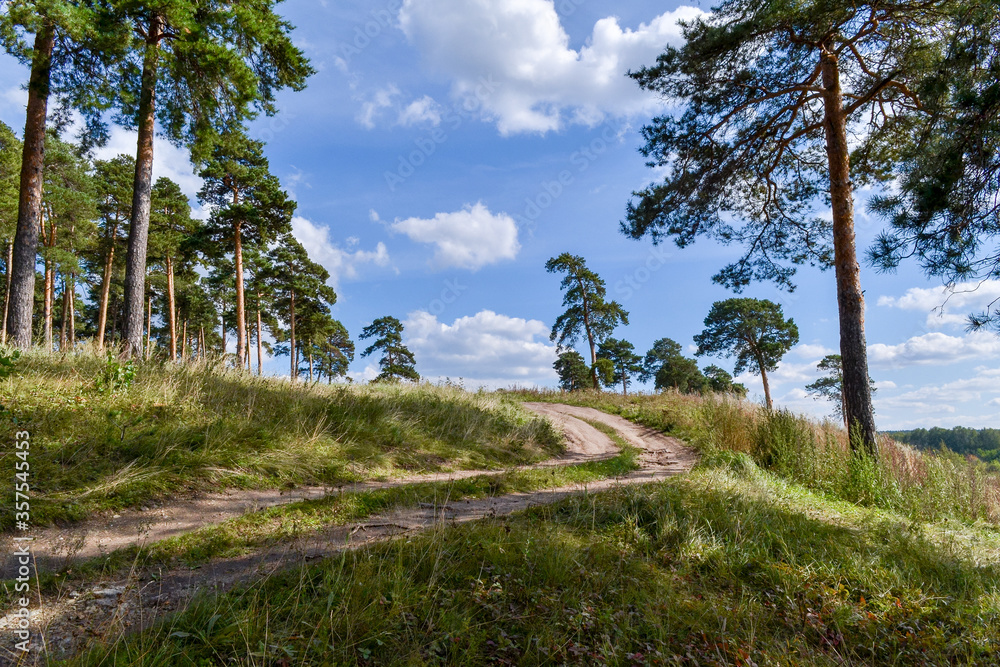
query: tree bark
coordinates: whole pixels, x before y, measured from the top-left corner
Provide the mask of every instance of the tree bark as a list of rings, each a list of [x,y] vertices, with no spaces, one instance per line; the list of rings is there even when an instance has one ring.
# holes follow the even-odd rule
[[[290,294],[290,337],[291,377],[292,381],[296,380],[298,375],[297,360],[297,352],[295,334],[295,292],[293,289]]]
[[[68,299],[69,295],[68,288],[68,279],[64,274],[63,278],[62,307],[60,329],[59,352],[65,352],[68,341],[68,327],[69,323],[68,318]]]
[[[50,20],[44,20],[35,37],[31,70],[28,89],[28,99],[20,176],[18,218],[10,269],[11,283],[6,329],[14,345],[22,349],[31,347],[35,283],[35,271],[44,177],[44,159],[47,104],[50,90],[51,62],[55,36],[54,26]]]
[[[53,274],[52,263],[50,259],[45,259],[44,266],[43,302],[44,342],[47,352],[54,351],[53,330]]]
[[[188,321],[186,318],[183,322],[182,344],[181,351],[181,361],[185,363],[187,358],[188,344],[188,333],[187,329]]]
[[[69,289],[68,293],[69,297],[69,348],[72,352],[75,348],[75,281],[76,277],[75,273],[71,273],[69,277]]]
[[[155,118],[155,96],[159,59],[159,42],[162,36],[163,19],[155,10],[150,16],[144,56],[139,109],[137,118],[138,136],[133,198],[126,262],[124,313],[124,355],[129,356],[139,355],[142,349],[142,331],[151,200]]]
[[[313,355],[311,345],[308,353],[309,375],[309,380],[311,384],[313,381]]]
[[[199,332],[199,355],[203,360],[205,357],[205,341],[204,326],[202,325]]]
[[[9,239],[7,246],[5,279],[6,283],[3,318],[0,322],[0,345],[6,345],[7,339],[7,329],[6,324],[8,316],[11,292],[11,283],[13,256],[13,241]]]
[[[246,337],[246,328],[245,301],[243,275],[243,263],[241,229],[241,224],[238,220],[234,225],[234,259],[235,271],[237,335],[237,350],[238,366],[242,369],[248,358],[248,347]],[[235,197],[233,201],[239,201]]]
[[[114,241],[117,234],[117,219],[111,230],[109,237],[110,244],[103,272],[101,293],[98,316],[98,323],[97,338],[96,342],[98,351],[103,351],[107,321],[107,314],[113,268],[115,250]]]
[[[152,306],[152,297],[151,294],[148,298],[148,307],[146,319],[146,335],[145,358],[148,361],[151,357],[151,328]]]
[[[587,335],[592,359],[591,372],[593,387],[596,391],[600,389],[597,373],[596,363],[597,359],[596,354],[596,346],[590,323],[590,309],[584,286],[582,280],[577,280],[580,286],[583,309],[585,330]]]
[[[845,418],[849,428],[852,449],[862,448],[869,455],[878,456],[877,430],[875,423],[868,367],[866,338],[864,324],[865,304],[860,282],[860,268],[857,258],[854,219],[853,186],[850,179],[849,150],[838,60],[832,50],[824,49],[821,55],[821,62],[824,93],[826,143],[830,176],[830,190],[833,213],[833,231],[843,370],[843,390],[845,401]]]
[[[773,410],[773,403],[770,391],[766,369],[761,364],[760,368],[763,387],[765,395],[766,407],[769,413]]]
[[[260,302],[261,296],[259,292],[257,294],[257,307],[256,311],[257,319],[256,327],[257,343],[258,376],[262,375],[262,326],[262,322],[260,306]]]
[[[174,274],[172,258],[168,255],[166,258],[167,280],[167,287],[169,318],[170,352],[171,361],[176,362],[177,358],[176,316],[175,305],[174,282]]]

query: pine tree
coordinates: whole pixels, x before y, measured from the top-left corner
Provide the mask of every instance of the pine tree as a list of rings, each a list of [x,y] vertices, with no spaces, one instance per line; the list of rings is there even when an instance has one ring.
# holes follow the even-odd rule
[[[232,251],[234,259],[234,280],[236,288],[237,365],[244,366],[250,353],[246,335],[247,326],[244,267],[244,245],[264,247],[281,235],[291,232],[291,218],[296,207],[281,188],[279,180],[270,173],[267,159],[263,156],[263,144],[234,132],[225,135],[215,149],[211,158],[200,173],[205,183],[199,195],[201,201],[214,207],[204,233],[218,248]]]
[[[118,71],[117,120],[127,127],[139,130],[125,281],[125,352],[134,355],[141,345],[142,303],[146,273],[155,124],[159,119],[161,132],[171,140],[190,147],[196,163],[207,159],[223,131],[240,126],[260,112],[275,114],[275,93],[284,88],[301,89],[312,70],[301,52],[288,37],[292,26],[274,13],[275,0],[235,3],[212,0],[164,0],[152,6],[147,3],[127,1],[119,2],[120,20],[132,25],[131,55]]]
[[[377,319],[371,324],[363,329],[359,337],[362,340],[375,339],[362,353],[361,357],[367,357],[377,352],[382,353],[379,362],[380,372],[374,381],[381,382],[395,382],[401,380],[419,381],[420,376],[415,367],[415,359],[412,353],[402,342],[403,325],[398,319],[388,316]]]

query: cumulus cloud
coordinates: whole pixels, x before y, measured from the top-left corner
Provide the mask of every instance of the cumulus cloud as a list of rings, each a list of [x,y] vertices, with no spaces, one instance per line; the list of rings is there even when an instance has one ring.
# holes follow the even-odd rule
[[[451,213],[439,213],[430,219],[410,218],[394,222],[390,229],[407,235],[412,241],[436,245],[433,263],[438,269],[451,267],[477,270],[484,266],[502,261],[515,259],[520,249],[517,226],[513,218],[505,213],[492,214],[483,202],[472,205],[466,205],[462,210]]]
[[[325,267],[331,273],[331,283],[336,287],[343,278],[353,279],[358,277],[360,267],[368,264],[383,267],[389,266],[390,260],[385,244],[380,241],[372,251],[359,250],[353,251],[343,249],[331,240],[329,228],[318,225],[303,217],[297,216],[292,219],[293,235],[305,247],[311,259]],[[349,244],[350,248],[356,244]]]
[[[552,383],[556,378],[552,365],[557,356],[556,347],[548,342],[549,328],[540,321],[512,317],[485,310],[474,315],[457,319],[451,324],[439,322],[436,316],[424,311],[411,312],[405,322],[405,342],[416,357],[418,369],[423,376],[462,378],[500,386],[516,383]]]
[[[596,125],[606,117],[648,112],[663,103],[628,79],[625,72],[652,63],[668,44],[678,44],[682,38],[677,20],[697,17],[702,10],[685,6],[663,14],[635,29],[623,28],[615,16],[598,20],[584,47],[574,51],[552,0],[481,0],[471,3],[457,3],[453,0],[404,0],[399,16],[400,27],[431,68],[451,78],[455,95],[461,99],[475,99],[487,118],[495,120],[502,134],[559,130],[566,122]]]
[[[392,108],[395,104],[394,99],[402,94],[395,84],[388,84],[388,85],[375,91],[370,97],[362,102],[361,110],[357,117],[357,121],[363,126],[368,129],[374,129],[376,125],[376,120],[380,112],[385,109]]]
[[[962,337],[957,337],[938,332],[934,332],[911,338],[897,345],[873,344],[868,347],[869,361],[872,366],[884,368],[894,368],[917,365],[942,365],[970,359],[986,359],[1000,356],[1000,338],[988,332],[974,332]]]
[[[818,363],[823,357],[839,353],[838,351],[824,346],[820,344],[800,344],[791,349],[790,353],[805,359],[816,359]]]
[[[969,282],[934,288],[912,288],[900,297],[881,296],[876,303],[884,307],[927,313],[926,326],[930,329],[939,329],[945,326],[966,326],[968,313],[983,310],[1000,299],[1000,280],[986,280],[982,282]]]
[[[956,405],[977,405],[1000,406],[1000,368],[978,368],[975,376],[937,385],[928,385],[891,397],[877,398],[877,410],[896,410],[907,416],[906,423],[908,427],[924,424],[938,425],[942,423],[933,416],[952,415],[957,412]],[[995,425],[996,415],[970,416],[963,421],[956,418],[956,423],[972,426],[985,420]]]
[[[398,124],[404,126],[411,126],[421,124],[429,124],[435,126],[440,124],[442,115],[440,105],[438,105],[432,97],[425,96],[412,102],[401,111],[398,118]]]

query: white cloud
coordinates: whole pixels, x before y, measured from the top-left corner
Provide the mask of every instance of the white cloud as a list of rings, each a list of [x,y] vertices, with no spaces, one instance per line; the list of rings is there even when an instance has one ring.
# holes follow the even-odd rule
[[[390,83],[386,86],[380,89],[376,90],[370,99],[363,101],[361,110],[357,117],[359,123],[368,129],[374,129],[376,124],[375,121],[381,110],[394,107],[394,98],[402,94],[396,85]]]
[[[942,365],[970,359],[986,359],[1000,356],[1000,337],[987,332],[974,332],[962,337],[949,336],[943,333],[935,332],[911,338],[903,343],[892,345],[878,343],[869,345],[868,351],[870,365],[885,368],[896,368],[917,365]]]
[[[441,109],[431,96],[425,96],[412,102],[400,112],[397,123],[403,126],[411,126],[426,123],[436,126],[440,124],[441,120]]]
[[[663,103],[626,77],[626,71],[651,64],[667,45],[680,43],[681,35],[677,20],[695,18],[702,10],[685,6],[659,16],[633,30],[621,26],[615,16],[598,20],[584,47],[574,51],[552,0],[481,0],[462,4],[451,0],[404,0],[399,16],[400,26],[410,41],[418,48],[429,66],[453,79],[453,93],[462,100],[478,100],[473,108],[482,107],[485,116],[496,121],[501,134],[558,130],[567,122],[595,125],[609,115],[626,115],[650,111]]]
[[[540,321],[509,317],[485,309],[473,316],[459,318],[450,325],[439,321],[436,316],[424,311],[411,312],[405,322],[405,342],[415,355],[418,370],[425,376],[464,378],[471,380],[486,380],[497,385],[516,383],[540,382],[551,383],[556,379],[552,366],[557,356],[556,347],[548,342],[549,328]]]
[[[828,355],[838,354],[838,351],[824,346],[820,344],[799,344],[792,349],[790,353],[805,359],[816,359],[818,364],[819,360]]]
[[[994,395],[1000,396],[1000,368],[986,368],[978,370],[975,376],[941,384],[927,385],[878,402],[881,407],[905,408],[911,410],[922,409],[947,403],[983,403],[985,398]],[[997,401],[993,399],[986,404],[993,404]]]
[[[969,313],[983,310],[995,301],[1000,300],[1000,280],[988,280],[981,282],[970,282],[935,288],[911,288],[901,297],[881,296],[876,303],[880,306],[927,313],[926,326],[931,329],[939,329],[947,325],[966,326]]]
[[[433,262],[437,268],[453,267],[474,270],[504,260],[515,259],[520,249],[517,226],[513,218],[504,213],[492,214],[483,203],[467,205],[461,210],[451,213],[439,213],[430,219],[410,218],[394,222],[390,227],[395,231],[403,233],[416,242],[437,245]]]
[[[297,216],[292,219],[293,234],[309,253],[310,258],[322,265],[330,272],[332,285],[337,286],[342,278],[354,279],[358,277],[360,266],[370,264],[381,267],[388,266],[390,261],[389,254],[384,243],[379,242],[373,251],[358,250],[353,252],[343,249],[331,241],[329,228],[320,226],[301,216]]]

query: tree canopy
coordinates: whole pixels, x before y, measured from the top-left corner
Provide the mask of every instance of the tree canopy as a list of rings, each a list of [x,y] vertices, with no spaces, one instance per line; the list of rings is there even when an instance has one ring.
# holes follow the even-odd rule
[[[377,352],[381,352],[381,357],[379,361],[380,374],[376,377],[376,381],[385,382],[394,382],[402,379],[414,381],[419,381],[420,377],[415,368],[415,359],[412,353],[402,342],[403,325],[397,318],[387,316],[375,320],[372,324],[364,328],[359,336],[361,340],[375,339],[362,353],[361,357],[367,357]]]
[[[785,319],[780,305],[767,300],[747,298],[733,298],[714,303],[704,322],[706,328],[693,339],[699,347],[697,354],[735,358],[734,372],[738,374],[748,370],[762,376],[767,410],[774,409],[767,374],[775,370],[782,356],[799,341],[799,330],[792,319]]]
[[[564,292],[563,305],[568,309],[557,318],[552,328],[550,339],[562,347],[575,343],[581,335],[585,335],[591,352],[591,373],[593,388],[600,389],[596,365],[598,360],[597,345],[611,336],[618,324],[628,324],[628,313],[615,301],[606,301],[606,286],[604,280],[586,266],[584,258],[566,253],[547,260],[546,270],[551,273],[566,273],[561,283],[561,288]]]
[[[864,331],[864,299],[855,244],[853,191],[856,186],[891,179],[895,153],[873,138],[898,118],[920,107],[921,101],[912,84],[925,71],[945,17],[941,10],[953,0],[851,3],[834,0],[809,0],[797,3],[723,0],[707,15],[683,25],[684,46],[667,48],[654,65],[631,73],[640,86],[679,104],[682,110],[657,117],[643,131],[648,165],[666,170],[664,180],[636,193],[621,229],[634,239],[648,235],[656,242],[670,237],[682,248],[702,236],[744,248],[740,258],[717,273],[715,281],[741,291],[754,280],[769,280],[791,290],[797,265],[836,267],[841,341],[849,421],[858,428],[859,442],[868,452],[877,452],[877,436],[868,381],[867,347]],[[820,206],[832,207],[831,220],[817,213]],[[852,154],[848,132],[856,145]]]
[[[627,341],[613,338],[609,338],[601,342],[598,351],[598,358],[610,361],[613,366],[613,371],[607,385],[611,386],[620,384],[623,390],[623,395],[627,395],[629,385],[634,377],[638,376],[643,372],[642,359],[639,355],[635,354],[633,344]]]

